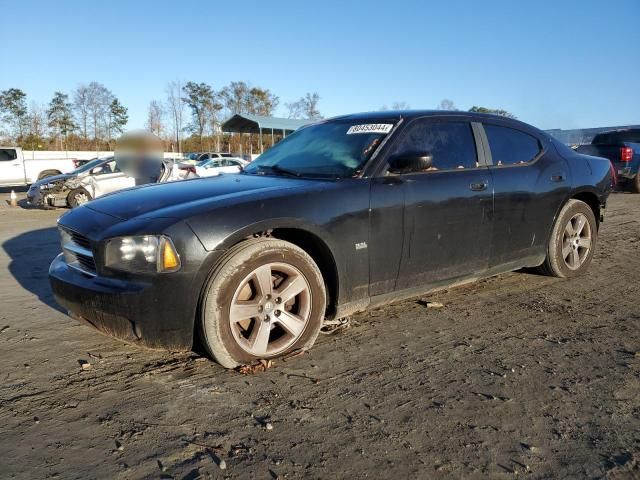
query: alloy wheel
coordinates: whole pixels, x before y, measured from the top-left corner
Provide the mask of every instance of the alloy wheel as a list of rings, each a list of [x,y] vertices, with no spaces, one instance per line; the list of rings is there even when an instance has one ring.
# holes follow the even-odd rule
[[[563,233],[562,244],[562,258],[569,269],[573,270],[577,270],[587,259],[592,246],[592,235],[591,226],[586,216],[582,213],[577,213],[568,222]]]
[[[285,350],[298,340],[305,330],[311,316],[311,289],[304,275],[294,266],[283,263],[268,263],[257,268],[244,278],[235,291],[230,307],[229,316],[231,331],[236,342],[246,352],[257,357],[263,357],[275,355]]]

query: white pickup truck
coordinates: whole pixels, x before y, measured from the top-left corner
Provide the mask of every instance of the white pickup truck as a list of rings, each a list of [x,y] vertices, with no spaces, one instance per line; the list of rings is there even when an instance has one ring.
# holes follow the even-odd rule
[[[15,147],[0,147],[0,186],[19,186],[28,185],[38,180],[51,176],[69,172],[76,168],[76,160],[72,159],[25,159],[21,148]]]

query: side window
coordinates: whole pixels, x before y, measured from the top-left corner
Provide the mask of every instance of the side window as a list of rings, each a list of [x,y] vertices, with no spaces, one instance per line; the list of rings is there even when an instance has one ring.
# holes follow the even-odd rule
[[[478,166],[475,142],[471,127],[468,122],[438,122],[418,120],[411,125],[401,141],[393,151],[393,155],[399,155],[413,153],[430,153],[433,158],[432,167],[428,170],[444,170],[474,168]]]
[[[0,161],[11,161],[17,159],[17,154],[15,149],[0,149]]]
[[[531,161],[538,155],[541,149],[538,139],[526,133],[511,128],[493,125],[485,124],[484,127],[490,147],[494,165],[506,165],[523,164]]]

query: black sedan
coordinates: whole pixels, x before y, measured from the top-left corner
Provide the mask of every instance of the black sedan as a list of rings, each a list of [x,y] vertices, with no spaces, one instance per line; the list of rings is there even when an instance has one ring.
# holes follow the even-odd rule
[[[74,316],[124,340],[151,347],[186,350],[198,339],[219,363],[230,368],[260,359],[275,358],[312,347],[325,318],[339,318],[391,301],[525,267],[534,267],[551,276],[573,277],[584,273],[591,261],[611,184],[609,161],[578,154],[541,131],[523,123],[496,116],[456,112],[404,111],[352,115],[326,120],[302,128],[267,151],[240,174],[145,186],[100,198],[63,215],[59,221],[63,251],[50,266],[50,279],[57,301]]]

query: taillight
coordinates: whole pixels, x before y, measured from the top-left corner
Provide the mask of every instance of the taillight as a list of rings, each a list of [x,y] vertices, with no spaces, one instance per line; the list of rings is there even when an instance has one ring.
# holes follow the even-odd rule
[[[620,152],[620,158],[621,162],[629,162],[632,160],[633,154],[634,153],[632,148],[630,147],[621,147]]]

